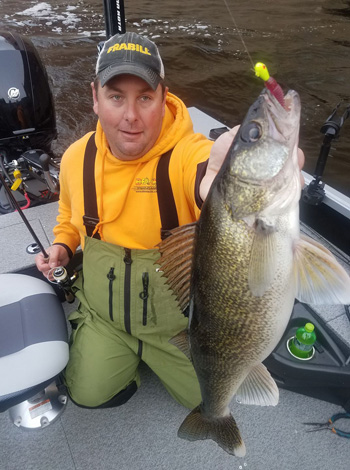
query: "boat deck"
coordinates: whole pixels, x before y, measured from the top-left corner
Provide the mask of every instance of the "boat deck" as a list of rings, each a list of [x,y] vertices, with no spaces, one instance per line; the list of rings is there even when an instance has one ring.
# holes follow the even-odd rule
[[[348,470],[350,458],[349,441],[328,431],[307,433],[303,422],[324,422],[333,414],[343,410],[335,405],[281,389],[279,406],[269,408],[232,404],[232,412],[239,426],[248,451],[244,458],[238,458],[227,454],[211,440],[194,442],[185,441],[177,437],[177,430],[187,413],[186,409],[176,403],[168,394],[155,375],[143,364],[141,370],[141,386],[134,396],[122,407],[110,409],[91,410],[80,408],[69,401],[65,410],[59,419],[44,429],[26,431],[18,428],[10,422],[8,412],[0,414],[0,469],[5,470],[132,470],[236,470],[240,469],[255,470],[292,470],[296,468],[314,470]]]

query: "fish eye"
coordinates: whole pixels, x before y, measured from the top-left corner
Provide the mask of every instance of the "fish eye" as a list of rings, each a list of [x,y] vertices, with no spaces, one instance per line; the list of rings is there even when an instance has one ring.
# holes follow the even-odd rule
[[[259,140],[262,134],[262,130],[261,127],[258,123],[254,122],[251,122],[242,128],[241,135],[241,139],[245,142],[250,143],[255,142]]]

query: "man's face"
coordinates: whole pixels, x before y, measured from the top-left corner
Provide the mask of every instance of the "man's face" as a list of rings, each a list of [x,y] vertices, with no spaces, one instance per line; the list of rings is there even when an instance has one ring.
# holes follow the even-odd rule
[[[97,91],[92,83],[94,106],[94,111],[98,116],[113,155],[121,160],[135,160],[146,154],[154,145],[160,133],[165,110],[166,92],[163,96],[161,84],[155,91],[143,80],[135,75],[122,75],[111,78],[103,88],[99,83]]]

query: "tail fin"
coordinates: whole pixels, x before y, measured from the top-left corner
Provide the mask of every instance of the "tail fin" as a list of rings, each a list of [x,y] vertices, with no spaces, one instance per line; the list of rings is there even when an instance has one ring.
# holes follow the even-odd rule
[[[199,405],[185,418],[178,431],[178,437],[192,441],[208,439],[212,439],[228,453],[240,457],[244,457],[246,452],[245,446],[236,423],[232,415],[211,419],[207,418],[201,414],[201,409]]]

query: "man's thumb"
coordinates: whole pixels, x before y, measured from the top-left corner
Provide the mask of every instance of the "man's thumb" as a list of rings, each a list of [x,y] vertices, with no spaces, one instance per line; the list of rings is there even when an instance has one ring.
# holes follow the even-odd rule
[[[60,263],[58,259],[57,254],[50,254],[49,257],[49,264],[50,268],[54,268],[60,266],[61,263]]]

